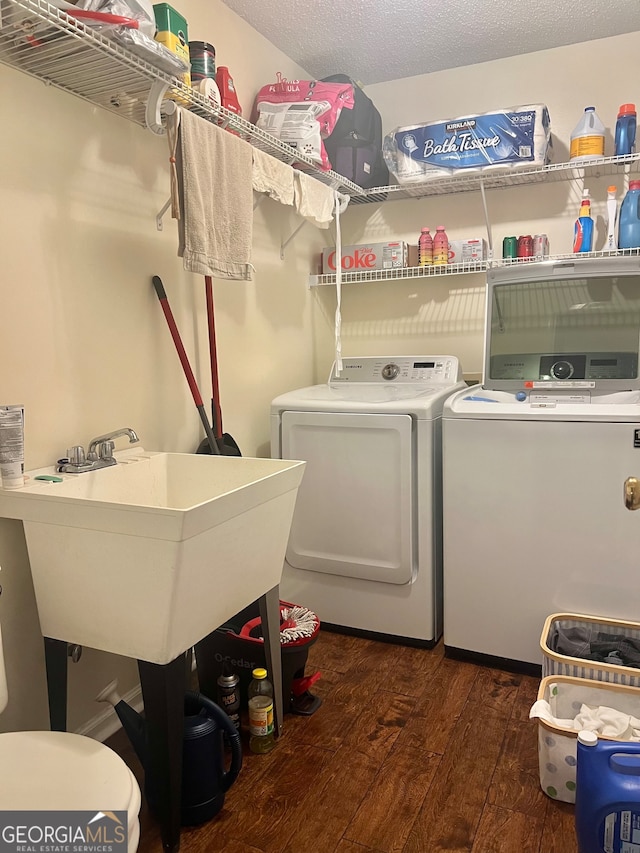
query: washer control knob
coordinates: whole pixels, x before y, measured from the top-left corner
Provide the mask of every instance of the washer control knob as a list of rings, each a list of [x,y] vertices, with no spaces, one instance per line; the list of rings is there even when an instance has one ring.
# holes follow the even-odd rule
[[[526,392],[522,391],[518,391],[515,396],[517,401],[522,402],[526,400],[527,396]]]
[[[552,365],[550,372],[553,377],[560,380],[567,379],[573,375],[574,369],[573,365],[567,361],[558,361]]]
[[[388,363],[383,367],[382,371],[382,375],[383,379],[388,380],[392,380],[396,379],[400,372],[400,369],[398,365],[393,363]]]

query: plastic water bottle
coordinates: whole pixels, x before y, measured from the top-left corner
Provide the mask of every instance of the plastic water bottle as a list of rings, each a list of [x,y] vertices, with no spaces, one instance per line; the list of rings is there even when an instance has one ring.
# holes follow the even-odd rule
[[[640,180],[634,180],[629,182],[629,188],[624,198],[620,209],[618,235],[618,248],[623,249],[640,248]]]
[[[635,845],[627,842],[637,838],[636,834],[640,825],[640,742],[600,741],[594,732],[582,731],[578,733],[577,754],[575,824],[579,853],[601,853],[606,850],[617,851],[632,850]]]
[[[438,226],[433,241],[433,265],[444,265],[448,263],[449,257],[449,242],[444,226]]]
[[[595,107],[590,106],[585,109],[583,117],[571,134],[570,159],[590,160],[604,156],[604,149],[605,127],[596,114]]]
[[[622,104],[619,109],[615,131],[615,156],[621,156],[633,154],[635,150],[636,122],[637,118],[635,104]]]
[[[422,228],[418,244],[418,265],[421,266],[433,264],[433,239],[428,228]]]
[[[252,673],[253,678],[248,687],[248,699],[250,734],[249,746],[252,752],[262,754],[270,751],[275,747],[274,726],[273,686],[267,678],[267,670],[263,668],[255,668]]]

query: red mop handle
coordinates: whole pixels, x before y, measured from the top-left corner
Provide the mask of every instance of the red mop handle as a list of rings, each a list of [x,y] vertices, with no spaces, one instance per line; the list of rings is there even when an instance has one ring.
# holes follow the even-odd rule
[[[163,284],[159,276],[153,276],[152,281],[157,294],[180,360],[190,389],[195,403],[197,407],[203,407],[203,402],[201,396],[177,327],[168,300]]]
[[[217,438],[221,438],[223,434],[222,421],[222,414],[219,399],[219,390],[217,360],[217,352],[215,326],[212,277],[205,275],[205,284],[209,339],[209,345],[211,372],[212,390],[212,398],[215,415],[213,427]]]

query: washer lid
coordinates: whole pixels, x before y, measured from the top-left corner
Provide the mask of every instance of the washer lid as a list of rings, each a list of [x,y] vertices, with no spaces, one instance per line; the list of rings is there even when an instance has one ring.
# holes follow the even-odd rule
[[[444,419],[461,418],[481,420],[487,419],[501,421],[509,420],[590,422],[594,421],[640,423],[640,391],[636,390],[607,393],[577,389],[571,394],[565,389],[556,390],[534,389],[512,392],[489,389],[481,385],[476,385],[453,394],[445,401],[443,415]]]
[[[418,417],[424,417],[427,411],[440,413],[445,398],[456,389],[463,387],[458,359],[453,356],[383,356],[373,357],[345,358],[339,376],[334,363],[328,383],[294,390],[275,398],[272,403],[272,412],[290,410],[310,410],[344,412],[381,412],[414,414]]]
[[[365,413],[411,414],[418,418],[427,418],[441,413],[445,399],[453,392],[466,387],[462,381],[446,387],[418,388],[406,385],[386,386],[351,383],[346,387],[332,387],[326,384],[299,389],[280,396],[272,401],[272,413],[278,413],[285,411],[315,411]]]

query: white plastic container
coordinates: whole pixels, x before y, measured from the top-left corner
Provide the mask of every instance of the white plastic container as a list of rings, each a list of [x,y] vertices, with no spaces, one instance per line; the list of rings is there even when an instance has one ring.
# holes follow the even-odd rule
[[[605,127],[595,112],[595,107],[586,107],[580,121],[571,134],[570,159],[583,161],[597,159],[604,156],[604,147]]]
[[[538,726],[538,743],[539,773],[541,788],[550,798],[570,803],[575,803],[576,781],[577,746],[578,729],[542,718],[537,710],[538,702],[543,701],[549,703],[552,716],[563,720],[575,718],[583,703],[592,707],[605,706],[621,713],[636,716],[640,707],[640,692],[638,688],[566,676],[548,676],[541,680],[536,702],[531,710],[530,718],[536,719]],[[629,743],[616,740],[598,733],[599,738],[607,742]]]

